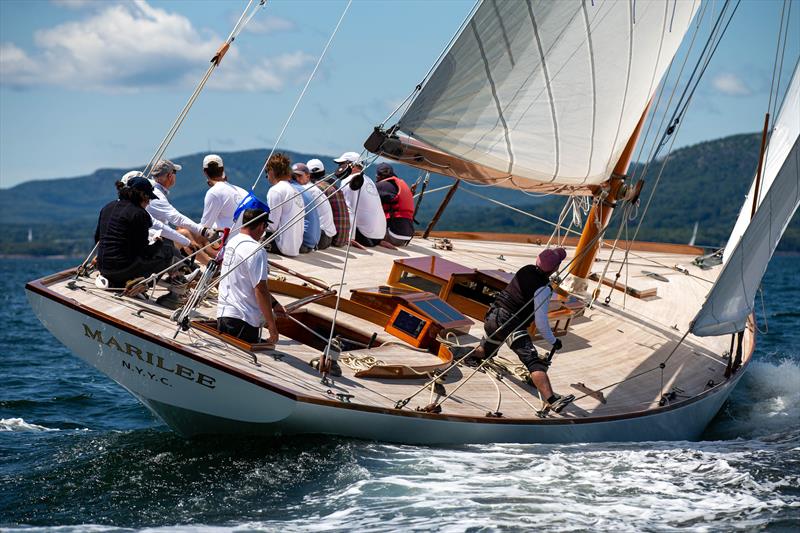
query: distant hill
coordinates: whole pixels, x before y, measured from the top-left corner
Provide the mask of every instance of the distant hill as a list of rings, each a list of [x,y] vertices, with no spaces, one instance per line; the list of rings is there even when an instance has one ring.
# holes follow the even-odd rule
[[[695,220],[699,222],[698,244],[717,246],[724,244],[736,218],[756,167],[759,139],[757,134],[744,134],[703,143],[674,151],[663,173],[655,199],[647,215],[638,239],[672,242],[689,242]],[[100,207],[115,197],[114,182],[129,169],[100,169],[87,176],[28,182],[0,191],[0,217],[4,230],[0,234],[0,254],[24,253],[45,255],[86,253],[92,247],[91,237]],[[436,228],[485,231],[550,233],[551,228],[528,217],[459,191]],[[184,167],[171,194],[174,205],[186,214],[199,219],[207,187],[201,171],[204,152],[172,159]],[[566,199],[556,196],[537,198],[508,189],[482,187],[473,190],[550,220],[556,219]],[[221,152],[229,179],[236,184],[249,189],[262,166],[267,150],[248,150],[236,152]],[[417,217],[423,227],[432,216],[443,195],[443,191],[426,196]],[[784,237],[779,249],[800,251],[800,229],[795,219]],[[330,170],[334,165],[332,157],[286,151],[292,161],[305,161],[318,156]],[[412,184],[420,175],[419,170],[401,165],[393,165],[399,176]],[[648,173],[642,199],[644,204],[661,165],[652,165]],[[453,179],[433,175],[428,190],[451,184]],[[266,190],[266,181],[263,177],[256,191],[263,195]],[[33,234],[33,242],[27,242],[29,228]],[[631,170],[641,175],[641,166]]]

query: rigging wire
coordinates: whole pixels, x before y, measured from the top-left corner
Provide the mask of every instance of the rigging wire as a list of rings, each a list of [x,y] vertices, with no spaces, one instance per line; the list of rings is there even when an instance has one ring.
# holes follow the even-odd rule
[[[229,47],[253,17],[257,11],[265,6],[267,0],[261,0],[254,6],[254,0],[249,1],[228,37],[209,62],[211,63],[187,102],[175,120],[143,171],[144,177],[149,177],[153,167],[157,161],[161,159],[180,128],[189,112],[213,73],[220,64]]]
[[[738,0],[721,31],[717,33],[720,23],[724,18],[730,0],[726,0],[715,23],[711,33],[691,74],[682,94],[677,103],[668,127],[664,132],[661,141],[647,164],[648,167],[655,161],[661,148],[669,141],[669,151],[662,161],[662,164],[632,238],[627,244],[625,259],[626,261],[631,248],[637,237],[656,192],[665,168],[672,154],[672,148],[677,138],[677,134],[683,124],[681,120],[691,102],[696,89],[728,27],[742,0]],[[716,41],[710,49],[710,53],[706,56],[706,52],[713,41]],[[704,63],[696,78],[694,78],[702,62]]]
[[[323,383],[325,382],[327,373],[322,363],[330,358],[330,350],[335,331],[341,297],[343,291],[348,262],[350,255],[351,246],[354,239],[356,230],[355,225],[356,216],[358,211],[362,189],[359,189],[356,200],[353,212],[353,228],[351,228],[351,235],[347,245],[340,283],[337,291],[333,317],[331,321],[331,327],[330,331],[320,364],[320,370],[323,376]]]
[[[251,188],[253,192],[256,186],[261,178],[264,174],[269,158],[273,155],[296,111],[316,73],[332,42],[340,27],[342,22],[350,7],[352,0],[349,0],[343,11],[333,31],[321,53],[314,67],[283,126],[267,158]]]

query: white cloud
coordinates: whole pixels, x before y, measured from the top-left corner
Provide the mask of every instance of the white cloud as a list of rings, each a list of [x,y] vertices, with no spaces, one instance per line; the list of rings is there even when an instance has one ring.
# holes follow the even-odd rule
[[[289,81],[305,81],[307,75],[299,76],[305,66],[314,63],[315,57],[300,51],[264,59],[254,65],[250,65],[243,68],[226,68],[232,65],[226,65],[224,61],[209,83],[209,87],[221,90],[259,91],[264,90],[279,91]]]
[[[26,51],[9,42],[0,44],[0,84],[19,88],[48,85],[82,90],[127,91],[159,87],[187,87],[196,84],[223,39],[209,31],[196,29],[189,19],[179,14],[150,6],[145,0],[135,0],[131,3],[106,3],[103,8],[87,14],[81,19],[34,32],[35,51]],[[232,46],[209,86],[222,90],[251,91],[278,91],[313,59],[301,51],[261,60],[256,64],[248,64]]]
[[[735,74],[731,73],[721,73],[712,78],[712,87],[722,94],[729,96],[747,96],[753,93],[751,90],[743,80]]]
[[[94,4],[93,0],[50,0],[55,5],[69,9],[81,9],[88,6]]]
[[[245,29],[247,31],[258,34],[267,34],[293,30],[297,26],[290,20],[275,16],[266,16],[260,19],[256,17],[249,22]]]

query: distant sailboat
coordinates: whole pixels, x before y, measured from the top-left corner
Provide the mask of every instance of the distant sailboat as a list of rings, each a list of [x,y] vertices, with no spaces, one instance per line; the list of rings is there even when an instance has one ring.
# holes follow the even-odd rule
[[[692,235],[688,243],[689,246],[694,246],[696,241],[699,225],[699,220],[694,223]]]

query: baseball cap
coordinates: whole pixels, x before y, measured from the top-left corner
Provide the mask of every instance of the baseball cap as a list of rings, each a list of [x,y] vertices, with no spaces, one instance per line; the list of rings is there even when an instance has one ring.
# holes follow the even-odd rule
[[[333,160],[335,161],[333,162],[340,163],[348,162],[353,163],[358,163],[360,156],[358,153],[350,151],[351,152],[346,152],[342,154],[339,158]]]
[[[176,172],[181,170],[182,166],[174,163],[169,160],[159,160],[153,167],[151,171],[151,175],[156,176],[160,176],[167,173],[175,171]]]
[[[158,197],[154,194],[152,185],[150,181],[146,178],[142,176],[134,176],[129,179],[127,183],[127,187],[138,190],[147,194],[150,199],[157,199]]]
[[[317,159],[312,159],[307,162],[307,166],[311,172],[324,172],[325,170],[324,166],[321,160]]]
[[[209,163],[215,163],[219,167],[224,167],[222,158],[216,154],[209,154],[204,157],[203,162],[203,169],[207,169],[209,167]],[[177,169],[180,170],[180,168]]]
[[[306,164],[302,163],[295,163],[292,167],[293,174],[308,174],[310,173],[309,169]]]
[[[123,177],[119,180],[121,181],[123,185],[127,186],[130,179],[134,178],[135,177],[144,177],[144,174],[140,171],[134,170],[128,172],[122,176]]]
[[[551,273],[556,271],[561,263],[567,255],[564,248],[558,247],[560,248],[550,248],[546,249],[539,254],[536,261],[536,265],[545,273]]]
[[[386,163],[380,163],[376,168],[376,176],[380,178],[383,177],[390,177],[395,175],[393,168],[390,164]]]

